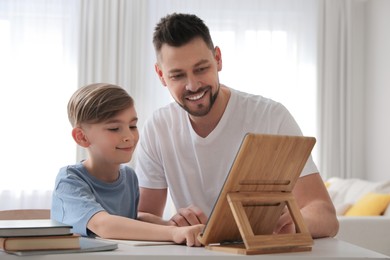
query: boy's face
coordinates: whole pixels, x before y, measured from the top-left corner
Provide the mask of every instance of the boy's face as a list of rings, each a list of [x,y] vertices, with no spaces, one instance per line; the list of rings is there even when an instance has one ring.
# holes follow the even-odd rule
[[[93,124],[88,124],[82,127],[90,145],[87,148],[91,157],[93,157],[93,160],[111,164],[117,164],[126,163],[130,161],[139,139],[139,133],[137,127],[137,122],[138,120],[135,107],[133,106],[122,111],[112,118],[104,122]]]
[[[206,116],[211,109],[219,91],[219,84],[218,73],[222,68],[220,48],[216,47],[214,53],[207,46],[203,39],[199,37],[192,40],[188,43],[179,47],[175,47],[164,44],[163,45],[158,56],[158,62],[155,67],[158,75],[163,85],[167,87],[175,101],[189,113],[194,116]]]

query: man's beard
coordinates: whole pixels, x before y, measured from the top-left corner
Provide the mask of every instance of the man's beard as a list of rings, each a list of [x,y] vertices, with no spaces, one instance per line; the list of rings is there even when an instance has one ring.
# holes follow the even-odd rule
[[[218,96],[220,90],[220,86],[218,83],[218,88],[215,94],[210,95],[210,103],[208,107],[206,107],[202,104],[198,105],[198,110],[191,110],[186,106],[177,102],[181,107],[191,115],[194,116],[199,117],[207,115],[213,106]],[[199,91],[197,92],[201,92],[208,88],[208,91],[211,91],[211,86],[206,86]]]

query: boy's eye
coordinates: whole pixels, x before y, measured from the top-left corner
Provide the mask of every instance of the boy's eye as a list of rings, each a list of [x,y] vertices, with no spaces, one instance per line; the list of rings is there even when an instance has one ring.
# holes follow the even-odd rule
[[[108,128],[109,131],[118,131],[120,129],[117,127],[115,128]]]
[[[137,127],[136,125],[132,125],[134,126],[129,126],[129,128],[133,130],[138,128]]]

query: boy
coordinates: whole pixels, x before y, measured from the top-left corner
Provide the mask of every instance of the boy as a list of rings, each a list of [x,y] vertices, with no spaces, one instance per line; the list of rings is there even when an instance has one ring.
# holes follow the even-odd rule
[[[52,218],[73,226],[73,232],[86,236],[97,236],[105,238],[143,240],[172,241],[179,244],[185,243],[189,246],[201,246],[196,238],[205,225],[199,225],[191,227],[181,227],[171,226],[160,218],[146,213],[137,217],[137,211],[139,196],[138,181],[133,169],[125,165],[131,158],[139,138],[137,126],[137,115],[134,105],[133,100],[124,89],[114,85],[100,83],[86,86],[77,90],[71,98],[68,104],[68,118],[73,128],[72,136],[76,143],[88,151],[88,159],[77,164],[61,168],[56,180],[53,195],[51,212]],[[152,223],[147,223],[136,219],[144,220]]]

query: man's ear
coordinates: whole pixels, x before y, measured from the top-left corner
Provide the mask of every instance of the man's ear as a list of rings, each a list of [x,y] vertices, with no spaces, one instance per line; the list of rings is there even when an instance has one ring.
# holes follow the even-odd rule
[[[90,144],[86,135],[85,134],[83,129],[79,127],[74,127],[72,131],[72,136],[76,143],[82,147],[87,148]]]
[[[157,62],[155,65],[155,70],[163,86],[167,86],[167,85],[163,77],[163,73],[158,64]]]
[[[221,71],[222,69],[222,57],[220,48],[217,46],[216,45],[214,52],[214,57],[217,63],[217,67],[218,71]]]

